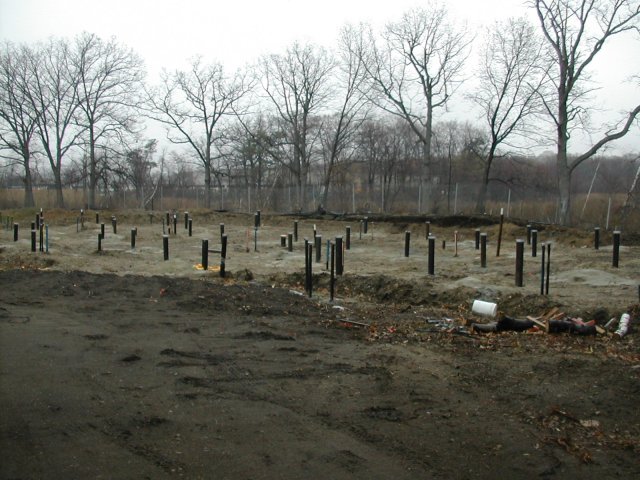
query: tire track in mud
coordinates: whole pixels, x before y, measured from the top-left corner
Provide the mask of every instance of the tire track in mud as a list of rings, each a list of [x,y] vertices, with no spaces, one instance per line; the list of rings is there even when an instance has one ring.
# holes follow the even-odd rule
[[[142,458],[158,467],[167,473],[173,474],[185,471],[187,466],[182,462],[173,459],[160,452],[159,449],[135,439],[134,435],[130,429],[112,420],[106,420],[100,427],[92,423],[87,424],[90,428],[99,432],[111,442],[115,444],[134,455]],[[166,419],[155,417],[144,424],[137,421],[136,428],[147,427],[154,428],[165,423]]]
[[[271,372],[260,372],[243,367],[229,354],[226,360],[215,365],[224,369],[228,376],[201,376],[183,375],[176,379],[175,384],[192,388],[187,391],[176,391],[176,397],[186,400],[208,399],[214,397],[234,398],[255,403],[265,403],[291,412],[297,416],[317,425],[317,429],[328,429],[339,434],[344,435],[369,448],[383,448],[386,453],[409,463],[418,464],[423,468],[433,468],[433,463],[425,460],[416,460],[422,457],[417,449],[411,448],[403,441],[396,442],[387,436],[376,433],[376,422],[395,423],[409,429],[407,422],[417,417],[415,410],[416,405],[429,400],[414,398],[400,405],[392,398],[393,375],[387,366],[358,365],[336,362],[310,366],[305,365],[292,370],[286,368],[287,359],[281,359],[283,371]],[[288,381],[305,382],[299,389],[314,388],[318,380],[332,378],[335,385],[366,385],[369,390],[385,396],[373,405],[355,408],[352,415],[335,419],[330,409],[314,410],[294,400],[295,395],[276,394],[286,389]],[[347,449],[331,462],[352,466],[358,456]],[[198,352],[178,352],[173,355],[205,359],[209,354]],[[335,398],[335,408],[340,409],[339,402],[346,399]],[[235,335],[235,339],[253,338],[253,336]],[[197,366],[208,367],[208,363],[202,360]],[[285,353],[291,352],[290,347],[286,347]],[[348,408],[352,410],[355,406],[350,404]]]

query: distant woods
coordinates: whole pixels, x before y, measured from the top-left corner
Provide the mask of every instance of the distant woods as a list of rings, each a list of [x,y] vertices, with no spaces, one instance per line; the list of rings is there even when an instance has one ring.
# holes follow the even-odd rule
[[[491,203],[552,197],[558,203],[552,219],[567,224],[584,205],[571,206],[576,194],[606,193],[626,195],[625,209],[634,204],[639,151],[612,157],[605,148],[637,127],[640,106],[631,102],[613,125],[601,125],[593,114],[599,99],[588,69],[615,36],[639,44],[640,0],[529,0],[528,5],[538,22],[533,24],[522,18],[509,19],[480,32],[472,32],[440,5],[409,10],[377,31],[368,25],[345,25],[332,49],[320,45],[295,43],[233,73],[203,57],[191,58],[189,69],[165,71],[159,79],[147,79],[143,59],[125,45],[86,32],[72,39],[56,38],[34,45],[5,43],[0,50],[0,187],[23,189],[23,206],[35,206],[34,189],[45,186],[55,192],[54,205],[65,208],[65,190],[80,189],[85,207],[101,208],[115,196],[129,192],[137,208],[159,208],[165,191],[192,190],[203,207],[290,211],[327,210],[397,211],[426,213],[487,212]],[[571,142],[573,132],[587,132],[592,144],[577,153]],[[468,105],[464,118],[451,119],[447,112],[452,105]],[[633,80],[640,88],[640,71]]]

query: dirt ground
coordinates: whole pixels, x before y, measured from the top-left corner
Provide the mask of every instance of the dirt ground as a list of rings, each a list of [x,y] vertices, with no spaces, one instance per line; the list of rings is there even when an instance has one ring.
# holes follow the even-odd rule
[[[639,315],[640,246],[637,238],[623,232],[619,268],[612,267],[611,234],[603,232],[601,249],[592,247],[592,233],[537,224],[540,242],[552,242],[549,296],[540,295],[540,247],[536,258],[526,245],[524,287],[515,287],[515,239],[526,237],[521,222],[505,223],[500,256],[496,257],[498,226],[493,218],[431,218],[430,230],[436,237],[435,275],[428,275],[424,219],[404,218],[370,219],[368,233],[360,235],[360,218],[298,218],[299,239],[291,252],[280,246],[280,236],[293,231],[294,217],[264,215],[254,243],[254,216],[193,211],[193,237],[189,237],[180,211],[177,232],[170,232],[168,261],[163,261],[161,213],[99,212],[107,231],[99,253],[94,211],[86,216],[84,229],[77,226],[77,212],[44,212],[49,228],[49,253],[31,252],[29,226],[34,212],[3,212],[20,222],[19,240],[14,243],[12,230],[0,231],[0,479],[79,478],[215,478],[226,479],[293,478],[434,478],[438,479],[541,478],[634,478],[640,475],[640,348],[636,331],[619,340],[609,335],[587,336],[533,332],[472,333],[469,323],[487,321],[470,313],[474,298],[497,303],[501,315],[538,316],[552,308],[602,324],[627,310],[635,323]],[[336,280],[336,300],[330,303],[324,246],[320,263],[314,263],[314,289],[312,299],[304,292],[304,237],[312,239],[314,226],[325,242],[351,229],[351,248],[345,251],[345,273]],[[209,238],[211,250],[220,250],[220,222],[229,240],[225,279],[216,270],[220,253],[211,253],[209,271],[201,270],[201,239]],[[487,268],[482,268],[474,240],[476,227],[489,234]],[[404,257],[405,231],[411,231],[411,256]],[[138,230],[135,250],[130,247],[130,230]],[[112,232],[111,215],[117,215],[117,235]],[[459,232],[456,257],[453,232]]]

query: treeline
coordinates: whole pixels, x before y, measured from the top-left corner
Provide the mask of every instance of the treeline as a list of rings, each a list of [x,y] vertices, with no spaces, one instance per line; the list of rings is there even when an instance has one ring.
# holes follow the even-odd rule
[[[87,207],[98,207],[98,192],[134,190],[138,207],[148,208],[163,188],[175,185],[202,185],[204,206],[212,208],[213,192],[243,188],[267,206],[272,192],[287,187],[289,210],[332,209],[332,190],[363,190],[380,209],[410,208],[420,211],[451,210],[455,184],[472,185],[476,211],[484,212],[494,185],[559,197],[560,222],[568,222],[572,192],[597,189],[628,191],[636,174],[633,154],[617,159],[598,157],[603,148],[635,128],[639,105],[582,154],[569,155],[570,137],[589,109],[582,83],[591,62],[610,36],[632,33],[640,15],[636,0],[609,1],[562,0],[551,3],[531,1],[529,7],[536,10],[541,23],[536,27],[521,18],[495,24],[483,37],[482,46],[472,52],[471,44],[476,37],[454,21],[442,5],[410,10],[378,32],[366,25],[344,27],[333,50],[318,45],[294,43],[283,52],[262,57],[258,63],[229,74],[221,64],[192,58],[188,70],[164,72],[157,84],[148,84],[142,59],[124,45],[86,33],[71,39],[53,39],[38,45],[3,44],[0,54],[0,143],[5,184],[19,174],[24,191],[24,206],[34,206],[33,181],[50,183],[56,191],[56,206],[64,207],[64,186],[81,186],[87,193]],[[473,104],[478,118],[443,121],[446,106],[456,98]],[[526,149],[543,143],[555,135],[555,150],[550,157],[533,159]],[[150,138],[143,127],[160,124],[166,128],[166,139]],[[394,203],[400,192],[410,190],[416,200],[411,207]],[[471,64],[476,67],[472,83],[462,74]],[[589,36],[573,35],[588,30]]]

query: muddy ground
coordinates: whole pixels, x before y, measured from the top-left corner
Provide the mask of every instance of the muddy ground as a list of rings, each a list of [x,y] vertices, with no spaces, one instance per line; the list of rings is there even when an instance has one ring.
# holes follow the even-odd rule
[[[525,249],[525,287],[514,287],[515,239],[525,237],[523,225],[505,224],[500,256],[496,257],[498,226],[488,218],[430,219],[437,242],[435,276],[428,276],[424,218],[375,219],[361,239],[359,218],[298,218],[299,238],[292,253],[280,247],[280,236],[293,230],[293,217],[263,215],[256,246],[252,216],[193,211],[193,236],[189,238],[180,213],[177,232],[171,232],[169,261],[163,261],[161,215],[118,211],[117,235],[112,230],[109,212],[101,212],[107,231],[99,253],[94,212],[87,216],[84,229],[77,228],[75,212],[44,212],[50,235],[49,253],[31,252],[28,231],[32,213],[13,212],[22,227],[16,243],[10,230],[0,233],[0,478],[522,478],[633,478],[640,475],[640,349],[635,331],[621,340],[608,336],[585,337],[528,333],[471,334],[467,324],[482,320],[470,312],[473,299],[497,302],[502,315],[539,315],[555,307],[569,314],[602,323],[629,310],[637,322],[640,248],[634,236],[623,234],[619,268],[611,267],[611,236],[603,231],[602,248],[593,250],[591,233],[539,225],[541,241],[553,243],[549,296],[540,296],[540,257]],[[341,235],[351,226],[351,249],[345,252],[345,274],[337,279],[335,302],[329,302],[324,247],[321,263],[314,263],[314,297],[303,294],[303,237],[313,238],[313,225],[324,240]],[[225,278],[200,268],[202,238],[209,238],[211,250],[219,249],[220,222],[230,238]],[[473,236],[476,227],[489,234],[488,267],[482,269]],[[406,230],[413,232],[410,258],[403,257]],[[138,228],[135,250],[130,247],[130,229]],[[454,231],[459,232],[458,255],[454,254]],[[219,254],[211,253],[210,265],[218,265]]]

